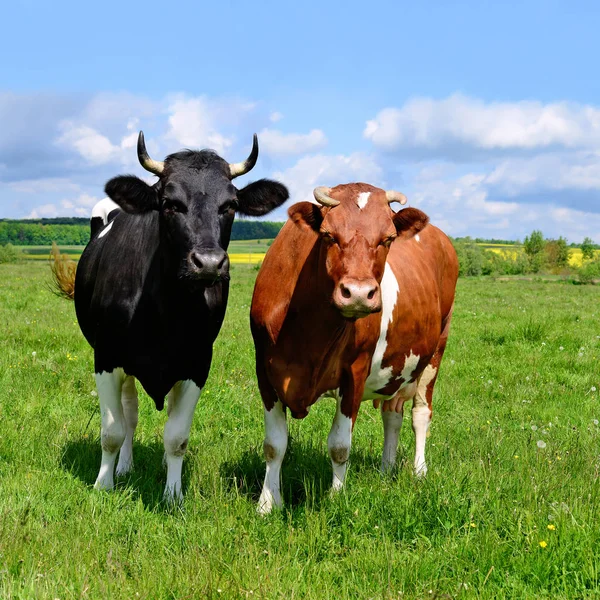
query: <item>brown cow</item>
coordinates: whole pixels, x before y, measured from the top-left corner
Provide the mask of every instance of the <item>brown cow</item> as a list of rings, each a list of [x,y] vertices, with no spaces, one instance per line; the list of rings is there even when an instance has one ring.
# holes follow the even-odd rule
[[[294,418],[304,418],[317,399],[325,394],[337,399],[337,412],[327,441],[333,468],[333,490],[343,487],[353,428],[361,402],[371,399],[376,409],[381,401],[384,436],[382,471],[390,470],[395,463],[404,402],[413,399],[412,424],[416,439],[415,471],[420,476],[426,474],[425,441],[431,418],[433,390],[449,331],[458,271],[457,256],[447,236],[429,223],[426,214],[412,207],[393,213],[390,202],[406,203],[406,198],[398,192],[387,192],[367,184],[356,183],[314,190],[319,205],[301,201],[289,209],[290,218],[268,251],[256,281],[251,311],[251,324],[255,345],[258,382],[264,405],[266,474],[258,510],[268,514],[274,506],[281,507],[280,469],[287,445],[286,406]]]

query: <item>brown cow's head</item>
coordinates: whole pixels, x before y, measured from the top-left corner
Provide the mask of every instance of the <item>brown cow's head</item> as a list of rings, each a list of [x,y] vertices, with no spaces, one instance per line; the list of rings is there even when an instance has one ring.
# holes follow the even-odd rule
[[[389,207],[391,202],[406,203],[406,198],[398,192],[385,191],[364,183],[352,183],[329,188],[316,188],[314,194],[321,206],[304,201],[293,205],[288,212],[290,217],[298,226],[311,228],[319,234],[325,246],[327,273],[334,285],[332,301],[345,318],[359,318],[381,310],[381,296],[380,285],[384,271],[386,259],[392,243],[399,243],[414,236],[428,224],[428,217],[420,210],[413,208],[405,208],[396,213]]]

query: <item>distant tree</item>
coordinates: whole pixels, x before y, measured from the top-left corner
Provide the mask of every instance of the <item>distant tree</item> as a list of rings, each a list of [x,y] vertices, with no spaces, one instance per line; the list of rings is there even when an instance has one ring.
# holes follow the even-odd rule
[[[595,246],[593,241],[590,237],[585,237],[581,245],[582,254],[584,259],[592,259],[594,256],[594,252]]]
[[[547,240],[544,247],[547,263],[550,268],[557,269],[563,268],[568,265],[569,253],[569,248],[566,239],[561,236],[558,240]]]
[[[542,232],[539,230],[534,230],[530,236],[526,236],[524,242],[524,250],[527,255],[531,257],[540,254],[544,249],[544,238]]]
[[[535,273],[539,272],[543,265],[545,244],[543,235],[540,230],[534,230],[530,236],[526,236],[524,242],[524,251],[528,258],[529,266],[530,270]]]

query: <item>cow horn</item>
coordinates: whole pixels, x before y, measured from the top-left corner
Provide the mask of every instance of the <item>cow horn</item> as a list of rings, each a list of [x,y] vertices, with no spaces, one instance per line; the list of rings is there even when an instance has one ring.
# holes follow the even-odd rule
[[[244,162],[229,164],[230,172],[230,178],[233,179],[249,172],[255,165],[257,161],[259,151],[257,135],[253,134],[253,145],[249,156]]]
[[[391,190],[386,192],[386,196],[388,203],[398,202],[403,205],[407,203],[407,199],[405,195],[400,192]]]
[[[146,149],[143,131],[140,131],[138,139],[137,150],[139,162],[144,169],[160,177],[164,171],[164,162],[158,161],[151,159]]]
[[[332,199],[329,195],[331,188],[322,186],[315,188],[313,193],[315,198],[321,205],[329,207],[334,207],[340,204],[340,201]]]

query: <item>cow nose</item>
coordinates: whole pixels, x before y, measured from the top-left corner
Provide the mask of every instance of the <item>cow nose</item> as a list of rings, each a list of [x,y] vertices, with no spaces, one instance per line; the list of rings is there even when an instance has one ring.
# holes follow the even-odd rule
[[[371,313],[381,311],[381,298],[379,286],[375,280],[351,280],[347,279],[340,282],[334,296],[334,302],[341,311],[344,316],[355,317],[365,316]]]
[[[192,251],[189,256],[189,263],[196,277],[203,279],[214,281],[223,275],[227,269],[227,255],[221,248],[212,250]]]

